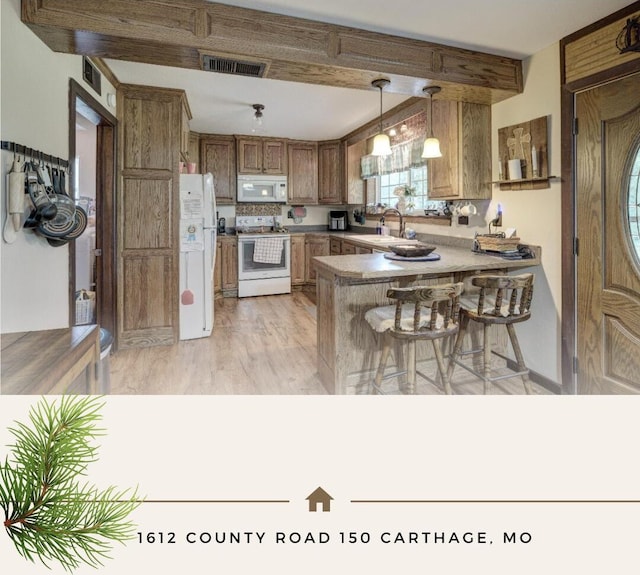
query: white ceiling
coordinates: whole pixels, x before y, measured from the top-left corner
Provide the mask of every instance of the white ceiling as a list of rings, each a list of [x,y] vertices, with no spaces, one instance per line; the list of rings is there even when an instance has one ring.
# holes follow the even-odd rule
[[[448,0],[441,2],[413,0],[324,0],[320,2],[305,0],[216,0],[221,3],[266,11],[429,41],[521,59],[525,58],[632,2],[626,0]],[[379,112],[379,93],[374,90],[357,90],[226,75],[207,72],[132,63],[109,59],[107,63],[121,82],[185,89],[193,115],[192,130],[204,133],[229,134],[251,133],[254,102],[265,105],[262,135],[317,140],[338,138],[376,117]],[[385,92],[382,105],[386,111],[405,100],[406,96]]]

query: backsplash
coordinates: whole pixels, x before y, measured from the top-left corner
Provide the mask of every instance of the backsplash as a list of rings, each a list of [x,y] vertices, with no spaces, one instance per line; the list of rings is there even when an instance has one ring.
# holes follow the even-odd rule
[[[281,215],[282,211],[282,207],[281,204],[247,204],[244,203],[240,204],[236,204],[235,209],[236,216],[274,216]]]

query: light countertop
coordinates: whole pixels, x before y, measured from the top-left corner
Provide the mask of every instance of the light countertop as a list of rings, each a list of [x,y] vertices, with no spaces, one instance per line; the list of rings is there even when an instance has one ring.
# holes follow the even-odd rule
[[[537,257],[530,259],[512,260],[497,256],[480,253],[475,253],[468,249],[449,246],[438,246],[434,253],[440,254],[441,259],[436,261],[404,261],[390,260],[384,257],[384,253],[348,255],[319,256],[314,258],[314,263],[318,272],[345,278],[380,280],[388,278],[421,275],[438,275],[466,271],[476,271],[502,269],[515,269],[540,265],[540,247],[531,246]]]

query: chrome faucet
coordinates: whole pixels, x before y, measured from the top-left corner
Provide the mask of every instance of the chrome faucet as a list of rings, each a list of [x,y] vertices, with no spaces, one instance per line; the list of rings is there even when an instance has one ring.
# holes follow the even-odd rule
[[[406,238],[405,231],[405,224],[404,217],[398,209],[394,208],[387,208],[382,215],[382,219],[389,212],[397,214],[399,218],[399,238]]]

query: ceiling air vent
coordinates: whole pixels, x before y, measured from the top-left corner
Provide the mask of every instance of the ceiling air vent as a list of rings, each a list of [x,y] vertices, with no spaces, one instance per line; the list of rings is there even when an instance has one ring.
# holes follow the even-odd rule
[[[207,55],[203,55],[203,70],[208,71],[222,73],[255,77],[261,78],[264,74],[266,67],[266,63],[254,62],[248,62],[237,60]]]

